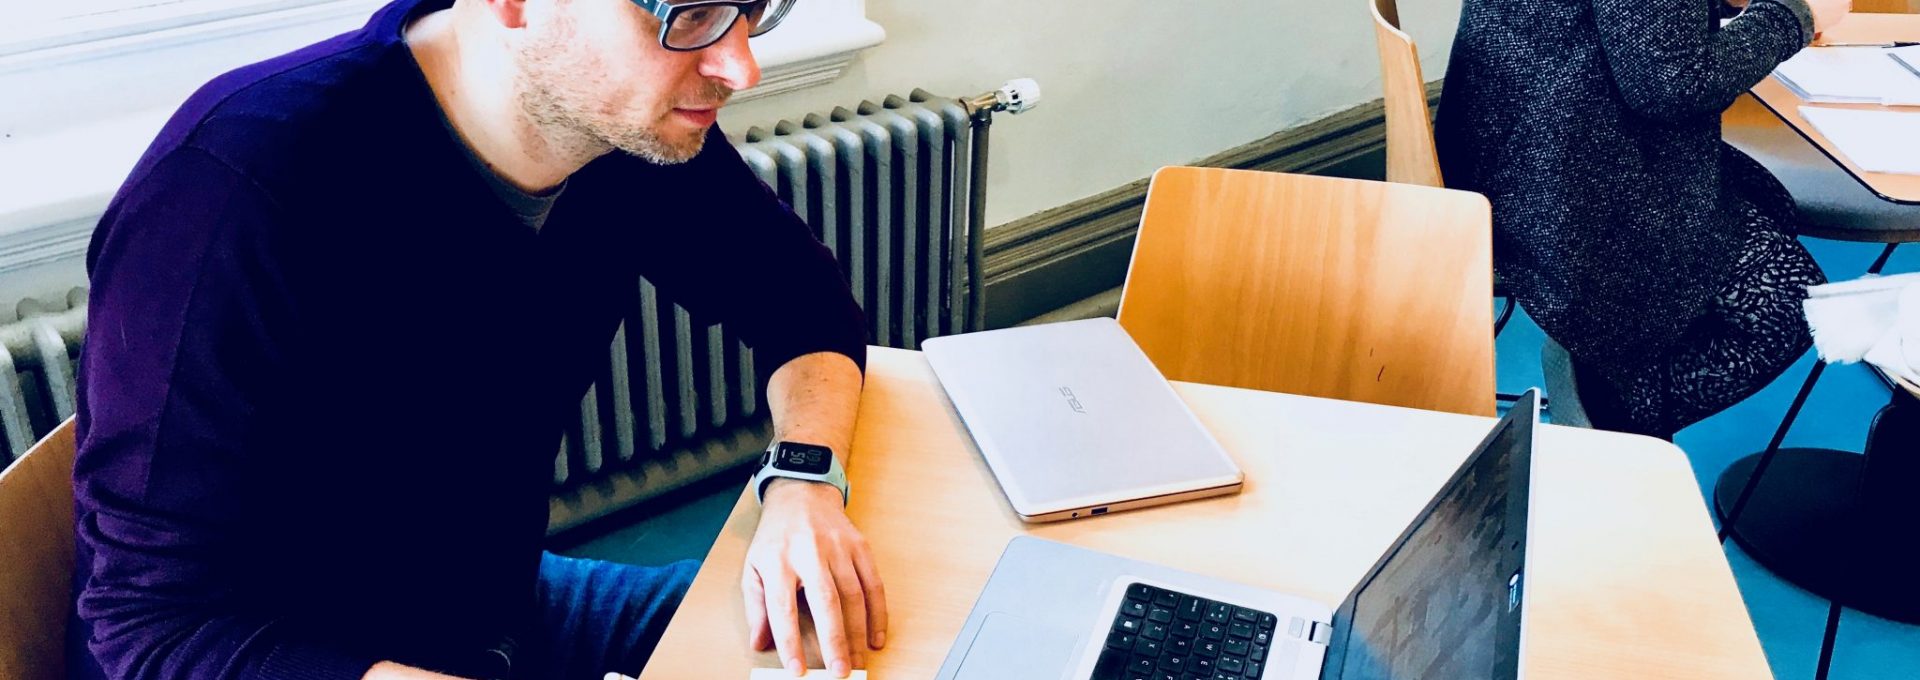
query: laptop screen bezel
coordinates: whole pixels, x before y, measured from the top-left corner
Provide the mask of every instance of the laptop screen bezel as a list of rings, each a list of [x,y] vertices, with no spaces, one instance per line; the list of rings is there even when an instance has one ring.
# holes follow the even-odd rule
[[[1512,680],[1518,676],[1519,653],[1525,598],[1525,577],[1524,572],[1530,501],[1531,462],[1539,416],[1538,390],[1530,389],[1514,402],[1513,406],[1434,495],[1347,596],[1333,617],[1331,634],[1321,676],[1322,680],[1339,680],[1344,677],[1344,667],[1353,632],[1351,622],[1359,598],[1438,507],[1441,501],[1492,450],[1493,445],[1508,428],[1517,428],[1512,472],[1510,479],[1507,526],[1520,543],[1520,550],[1509,551],[1500,573],[1521,575],[1517,593],[1518,604],[1499,614],[1496,644],[1511,651],[1512,667],[1504,667],[1491,680]]]

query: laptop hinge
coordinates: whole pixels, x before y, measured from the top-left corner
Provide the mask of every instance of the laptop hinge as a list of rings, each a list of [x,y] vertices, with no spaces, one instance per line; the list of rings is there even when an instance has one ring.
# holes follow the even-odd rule
[[[1332,628],[1330,624],[1316,621],[1312,622],[1308,636],[1308,641],[1321,645],[1325,645],[1329,643],[1332,632]]]

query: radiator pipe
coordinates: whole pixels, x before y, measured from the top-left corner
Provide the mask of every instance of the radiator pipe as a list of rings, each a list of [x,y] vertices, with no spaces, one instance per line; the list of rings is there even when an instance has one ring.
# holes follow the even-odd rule
[[[966,333],[985,329],[985,296],[983,266],[984,255],[985,201],[988,164],[988,140],[992,117],[991,109],[973,110],[972,121],[971,176],[978,187],[971,193],[968,214],[968,251],[967,255],[968,297],[968,312]]]
[[[1007,82],[999,89],[959,100],[972,122],[971,175],[977,187],[971,192],[968,220],[968,326],[964,331],[976,331],[985,329],[985,293],[983,273],[986,193],[988,164],[989,134],[993,113],[1003,111],[1017,115],[1039,106],[1041,93],[1037,82],[1031,79],[1015,79]]]
[[[78,346],[84,334],[87,309],[81,307],[75,309],[32,317],[21,321],[0,326],[0,346],[25,368],[39,368],[43,358],[43,348],[56,339],[66,346]]]

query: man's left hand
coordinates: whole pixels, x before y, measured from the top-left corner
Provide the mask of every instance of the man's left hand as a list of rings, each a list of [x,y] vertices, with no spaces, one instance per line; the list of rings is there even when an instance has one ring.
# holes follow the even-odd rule
[[[834,677],[846,677],[853,668],[864,665],[865,648],[878,649],[884,645],[888,618],[883,587],[866,540],[846,516],[840,491],[828,484],[790,479],[775,479],[766,488],[759,526],[748,550],[742,581],[751,646],[758,651],[775,646],[783,664],[797,675],[804,673],[805,662],[798,602],[803,593],[813,619],[824,662]]]

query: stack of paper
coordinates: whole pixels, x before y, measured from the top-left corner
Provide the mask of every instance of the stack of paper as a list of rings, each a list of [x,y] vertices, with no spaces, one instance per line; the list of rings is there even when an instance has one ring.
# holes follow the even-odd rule
[[[1799,110],[1802,116],[1830,142],[1841,154],[1865,171],[1881,173],[1920,174],[1920,111],[1854,109],[1802,106]]]
[[[1816,103],[1863,103],[1889,105],[1920,105],[1920,75],[1907,68],[1904,61],[1896,57],[1895,50],[1876,47],[1829,47],[1805,49],[1779,66],[1774,73],[1775,77],[1806,101]],[[1920,54],[1913,59],[1920,62]]]
[[[1863,360],[1911,384],[1920,384],[1920,274],[1891,275],[1810,287],[1804,307],[1817,349],[1822,359],[1830,362],[1847,363]]]

